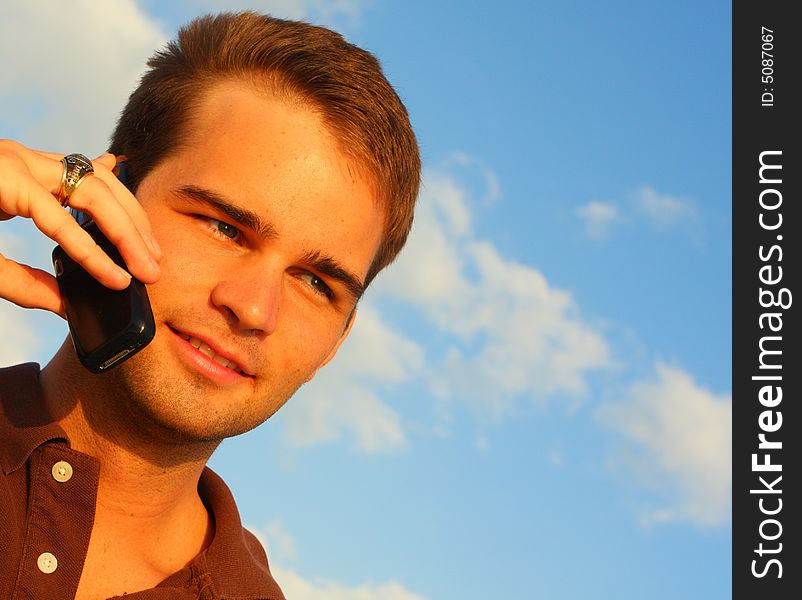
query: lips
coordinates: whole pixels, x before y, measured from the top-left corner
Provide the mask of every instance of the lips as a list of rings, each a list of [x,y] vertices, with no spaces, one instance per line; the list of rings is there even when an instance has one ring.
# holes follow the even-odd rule
[[[204,341],[193,335],[183,332],[170,326],[171,330],[186,341],[200,352],[218,364],[235,372],[240,375],[246,376],[250,376],[236,360],[217,351]]]

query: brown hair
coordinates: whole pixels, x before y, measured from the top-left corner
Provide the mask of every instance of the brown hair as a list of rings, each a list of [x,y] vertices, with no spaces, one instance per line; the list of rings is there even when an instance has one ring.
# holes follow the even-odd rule
[[[385,211],[385,224],[382,242],[366,277],[366,284],[394,259],[403,246],[410,229],[420,181],[420,161],[417,143],[404,105],[384,76],[378,61],[372,54],[346,42],[339,34],[324,28],[300,22],[279,19],[251,12],[207,15],[194,20],[180,30],[176,39],[154,55],[148,62],[149,69],[129,99],[113,134],[109,151],[128,158],[127,175],[129,187],[134,190],[151,169],[179,146],[188,134],[186,126],[193,111],[211,85],[224,80],[240,79],[265,85],[273,93],[308,103],[322,114],[324,121],[338,140],[342,151],[356,160],[372,182]]]

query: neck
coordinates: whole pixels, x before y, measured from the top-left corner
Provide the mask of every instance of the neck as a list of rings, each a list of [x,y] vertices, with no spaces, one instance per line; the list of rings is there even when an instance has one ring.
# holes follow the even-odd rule
[[[163,540],[165,535],[187,533],[187,526],[196,531],[206,526],[208,517],[197,492],[198,480],[207,461],[216,446],[217,442],[178,441],[148,422],[137,410],[135,399],[130,398],[113,373],[98,375],[92,374],[80,365],[67,341],[41,373],[43,392],[50,412],[65,431],[74,449],[94,457],[101,463],[96,510],[96,529],[108,518],[118,533],[128,525],[132,531],[139,531],[138,538],[149,537]]]

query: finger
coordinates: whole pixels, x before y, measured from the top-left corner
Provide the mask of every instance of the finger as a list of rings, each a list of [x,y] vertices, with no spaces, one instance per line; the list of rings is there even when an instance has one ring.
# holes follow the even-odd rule
[[[47,190],[53,195],[60,189],[63,172],[63,166],[61,162],[62,154],[36,151],[10,140],[3,140],[0,144],[0,151],[5,150],[26,166],[30,174]]]
[[[58,203],[52,195],[43,187],[49,185],[47,172],[49,167],[51,172],[49,179],[54,179],[53,162],[36,156],[30,151],[21,146],[19,154],[13,146],[8,152],[9,145],[4,142],[0,147],[0,171],[3,175],[0,179],[0,208],[7,217],[21,216],[29,218],[34,201],[42,201],[50,205],[54,204],[60,209]],[[39,177],[33,173],[33,169],[39,173]]]
[[[124,289],[130,282],[130,274],[114,262],[55,200],[51,195],[34,181],[29,179],[21,183],[22,188],[18,190],[21,200],[21,215],[30,217],[39,230],[57,243],[92,276],[105,286],[114,289]]]
[[[144,282],[154,283],[160,276],[160,268],[147,245],[142,234],[136,225],[131,215],[117,199],[106,182],[94,175],[88,175],[70,198],[70,205],[79,210],[89,213],[112,244],[118,249],[131,273]],[[134,198],[133,203],[139,205]]]
[[[116,163],[117,159],[113,154],[107,152],[102,154],[96,158],[91,160],[91,161],[95,167],[99,162],[111,170]],[[42,157],[52,160],[60,162],[65,155],[63,154],[32,149],[30,150]]]
[[[47,158],[51,160],[60,161],[64,154],[43,151],[32,149],[31,150],[35,153],[42,157]]]
[[[92,160],[93,165],[96,169],[99,164],[110,170],[114,168],[117,162],[117,158],[112,154],[107,152],[102,154],[96,158]]]
[[[0,254],[0,296],[23,308],[35,308],[48,310],[66,319],[63,304],[56,280],[52,275],[42,270],[23,265],[6,258]]]
[[[106,165],[96,168],[95,175],[108,186],[111,192],[128,214],[144,240],[154,258],[158,261],[164,256],[153,234],[151,225],[147,214],[137,199]],[[114,155],[107,154],[108,158]],[[116,161],[112,166],[116,166]]]
[[[26,186],[25,182],[31,179],[35,179],[38,185],[55,188],[60,181],[62,168],[60,164],[41,156],[18,143],[8,140],[0,140],[0,171],[3,175],[0,180],[0,217],[5,219],[17,216],[28,216],[28,206],[25,199],[20,190]]]

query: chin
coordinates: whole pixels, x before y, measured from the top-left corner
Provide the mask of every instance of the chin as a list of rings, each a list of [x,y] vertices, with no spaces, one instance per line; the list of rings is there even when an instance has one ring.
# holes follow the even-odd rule
[[[127,405],[130,423],[140,435],[160,441],[178,444],[218,443],[224,439],[244,433],[258,426],[275,413],[291,394],[281,399],[262,397],[253,386],[235,390],[221,389],[200,378],[187,376],[179,378],[172,375],[174,371],[145,350],[114,370]]]

